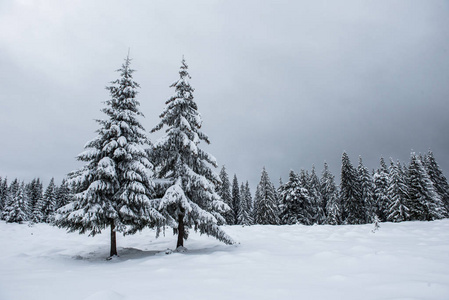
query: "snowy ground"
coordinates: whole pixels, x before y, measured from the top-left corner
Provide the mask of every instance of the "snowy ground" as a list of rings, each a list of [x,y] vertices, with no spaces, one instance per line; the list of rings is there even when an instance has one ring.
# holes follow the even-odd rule
[[[72,233],[68,234],[63,230],[43,224],[32,226],[0,223],[0,300],[56,299],[72,300],[205,299],[353,299],[449,299],[449,219],[432,222],[409,222],[397,224],[385,223],[376,233],[372,233],[373,225],[351,226],[253,226],[249,227],[229,226],[224,229],[241,244],[234,246],[226,246],[209,237],[192,234],[186,244],[188,252],[166,255],[163,251],[174,246],[175,238],[170,234],[155,240],[153,231],[148,230],[129,237],[118,236],[119,253],[120,257],[111,261],[106,261],[109,249],[109,237],[106,233],[93,238]]]

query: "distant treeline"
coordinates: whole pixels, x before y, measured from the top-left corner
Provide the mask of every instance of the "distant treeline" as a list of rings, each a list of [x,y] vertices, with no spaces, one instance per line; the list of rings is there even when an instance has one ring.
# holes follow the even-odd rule
[[[224,216],[227,225],[243,225],[266,224],[278,225],[289,224],[302,224],[306,225],[321,224],[337,225],[342,224],[362,224],[387,221],[396,222],[415,220],[433,220],[449,217],[449,185],[431,150],[424,156],[412,153],[410,162],[406,165],[390,160],[389,166],[381,157],[379,168],[371,172],[364,166],[361,157],[356,168],[352,165],[347,154],[342,153],[341,180],[339,187],[325,162],[320,178],[313,167],[311,171],[302,170],[298,173],[290,171],[287,183],[280,182],[277,189],[270,180],[267,171],[263,169],[254,197],[251,193],[248,182],[240,184],[235,174],[231,183],[224,165],[219,175],[221,182],[217,187],[217,192],[225,203],[231,208]],[[8,179],[0,177],[0,216],[3,221],[20,223],[28,221],[35,223],[52,223],[56,210],[72,201],[77,187],[75,183],[69,185],[65,178],[60,186],[56,186],[53,177],[45,190],[39,178],[33,179],[30,183],[21,182],[16,178],[8,186]]]
[[[449,216],[449,185],[431,150],[424,156],[411,153],[410,162],[406,165],[391,160],[388,166],[382,157],[379,168],[371,172],[364,166],[361,157],[356,168],[352,165],[347,154],[343,152],[341,171],[341,182],[338,188],[326,162],[320,178],[316,175],[315,167],[310,171],[302,170],[298,173],[290,171],[287,183],[280,182],[280,186],[276,189],[270,180],[264,167],[253,200],[247,183],[239,185],[236,174],[231,185],[225,167],[220,172],[221,184],[218,189],[218,193],[232,209],[224,215],[228,224],[250,225],[255,224],[302,224],[306,225],[319,224],[364,224],[379,221],[386,221],[397,222],[415,220],[432,220],[444,218]]]

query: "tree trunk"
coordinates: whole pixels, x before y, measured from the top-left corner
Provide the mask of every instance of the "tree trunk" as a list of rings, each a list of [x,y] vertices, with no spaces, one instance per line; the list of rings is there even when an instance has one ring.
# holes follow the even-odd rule
[[[178,228],[177,233],[178,231],[177,247],[175,248],[182,247],[183,247],[184,236],[185,234],[185,229],[183,220],[184,214],[179,214],[178,217]]]
[[[110,257],[111,257],[115,255],[117,256],[116,239],[116,234],[114,221],[112,220],[110,225],[111,229],[111,240]]]

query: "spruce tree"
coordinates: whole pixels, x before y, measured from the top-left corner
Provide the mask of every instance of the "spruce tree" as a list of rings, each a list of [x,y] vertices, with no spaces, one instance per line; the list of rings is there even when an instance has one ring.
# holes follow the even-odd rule
[[[56,187],[54,183],[54,178],[51,178],[50,182],[43,196],[37,203],[38,209],[40,212],[42,216],[41,221],[44,222],[48,223],[52,222],[53,218],[53,215],[55,211],[56,195]]]
[[[408,194],[410,201],[410,218],[413,220],[427,220],[427,221],[444,218],[446,214],[443,202],[438,194],[435,190],[432,182],[419,156],[412,152],[408,173]]]
[[[388,169],[384,160],[383,157],[380,160],[380,168],[376,170],[373,176],[373,179],[375,187],[374,193],[375,205],[375,213],[379,218],[383,222],[387,221],[388,209],[390,205],[390,200],[388,197]]]
[[[434,157],[433,153],[430,149],[425,157],[424,163],[428,174],[434,186],[435,191],[437,192],[441,199],[445,207],[446,213],[447,218],[449,211],[449,184],[440,167],[436,161]]]
[[[255,223],[265,225],[279,225],[279,220],[277,202],[277,196],[276,191],[264,167],[262,171],[261,178],[256,190],[255,199]]]
[[[232,225],[235,221],[235,217],[233,211],[233,205],[231,191],[230,183],[229,178],[224,165],[223,166],[219,175],[221,182],[217,189],[217,192],[225,204],[226,203],[230,208],[231,209],[223,214],[227,224]]]
[[[365,223],[365,209],[362,197],[360,188],[360,184],[357,173],[350,161],[348,156],[345,151],[342,156],[341,178],[340,193],[341,200],[342,206],[342,222],[345,224],[361,224]]]
[[[310,175],[308,179],[308,184],[307,188],[309,192],[311,197],[313,216],[313,223],[320,224],[324,224],[326,219],[325,212],[325,207],[323,207],[323,201],[321,193],[320,182],[316,174],[315,170],[315,166],[312,166],[312,170]]]
[[[250,218],[250,211],[248,206],[247,195],[247,191],[245,186],[242,182],[240,188],[240,201],[239,205],[238,222],[239,225],[251,225]]]
[[[193,228],[203,234],[210,235],[227,244],[232,244],[233,240],[217,225],[226,223],[222,215],[230,208],[220,198],[216,191],[216,187],[220,182],[220,178],[210,167],[218,167],[215,158],[198,147],[201,141],[209,144],[209,138],[200,130],[202,123],[198,108],[193,96],[193,89],[189,82],[188,66],[183,58],[179,74],[179,79],[170,86],[176,89],[174,95],[166,101],[166,107],[160,116],[161,121],[151,132],[157,131],[166,126],[166,135],[157,142],[154,147],[154,157],[158,172],[157,177],[170,181],[171,185],[166,191],[159,205],[159,209],[167,219],[169,225],[173,226],[178,235],[177,248],[183,247],[184,241],[188,236],[188,228]]]
[[[28,220],[29,209],[28,208],[28,199],[26,194],[25,185],[23,181],[20,185],[16,178],[11,185],[8,203],[6,208],[4,212],[5,214],[5,218],[6,222],[10,222],[21,223]]]
[[[387,221],[396,222],[400,222],[410,220],[410,216],[409,199],[407,191],[407,186],[406,179],[403,173],[402,168],[399,162],[396,165],[391,159],[388,181],[388,196],[391,200],[388,211]]]
[[[73,199],[69,186],[66,179],[63,179],[62,183],[61,184],[56,190],[55,206],[55,210],[56,210],[66,205],[72,201]]]
[[[136,98],[138,85],[133,79],[133,71],[130,67],[130,60],[129,55],[119,70],[120,78],[112,82],[108,89],[111,98],[105,102],[106,106],[102,111],[106,114],[106,119],[97,121],[100,126],[97,137],[86,144],[85,151],[78,156],[78,160],[86,162],[85,166],[69,175],[69,180],[77,186],[76,195],[74,201],[59,209],[56,219],[56,224],[71,231],[87,232],[93,236],[110,226],[111,242],[110,256],[117,255],[116,238],[116,232],[133,233],[146,227],[161,224],[163,218],[153,206],[152,166],[145,148],[150,146],[144,129],[137,118],[144,115],[138,109],[140,104]]]
[[[6,207],[7,195],[8,191],[7,178],[2,179],[0,176],[0,219],[2,219],[3,212]]]
[[[340,199],[337,186],[336,186],[334,178],[330,171],[327,163],[324,163],[324,167],[320,181],[321,191],[324,203],[326,204],[325,208],[326,220],[326,224],[337,225],[341,223],[341,208]]]
[[[299,223],[307,225],[313,225],[316,221],[316,212],[315,201],[310,190],[310,176],[308,172],[309,171],[301,170],[299,176],[299,182],[301,190],[302,198],[301,196],[302,207],[301,211],[299,218]]]
[[[300,185],[299,177],[292,169],[289,174],[288,182],[279,187],[279,196],[281,200],[280,217],[280,223],[285,224],[292,225],[290,224],[304,223],[304,217],[303,213],[305,212],[304,208],[306,200],[307,195],[305,195],[304,190]]]
[[[248,219],[247,221],[249,226],[254,224],[253,213],[253,201],[248,181],[246,181],[245,188],[245,194],[244,192],[245,198],[247,211],[247,215]]]
[[[240,191],[238,181],[236,174],[234,174],[232,185],[232,206],[234,218],[234,222],[231,224],[238,224],[238,216],[240,201]]]
[[[365,219],[364,223],[372,223],[374,220],[375,211],[374,194],[375,187],[374,184],[373,179],[368,169],[363,164],[362,158],[359,156],[359,164],[357,168],[358,177],[360,185],[362,201],[365,211]]]

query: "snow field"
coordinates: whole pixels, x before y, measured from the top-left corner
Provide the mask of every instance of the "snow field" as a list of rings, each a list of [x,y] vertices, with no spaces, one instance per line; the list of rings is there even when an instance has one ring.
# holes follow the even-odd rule
[[[63,230],[44,224],[30,226],[0,222],[0,300],[54,299],[77,300],[186,299],[397,299],[449,299],[449,219],[429,222],[380,223],[381,228],[373,234],[373,225],[332,226],[328,225],[312,226],[224,226],[224,230],[241,244],[232,246],[225,245],[212,238],[191,233],[185,245],[189,251],[182,253],[164,254],[167,248],[173,249],[177,240],[168,230],[165,237],[155,239],[153,230],[147,230],[132,236],[118,236],[118,249],[120,257],[106,262],[109,251],[109,235],[107,231],[93,238],[75,233],[67,233]]]

